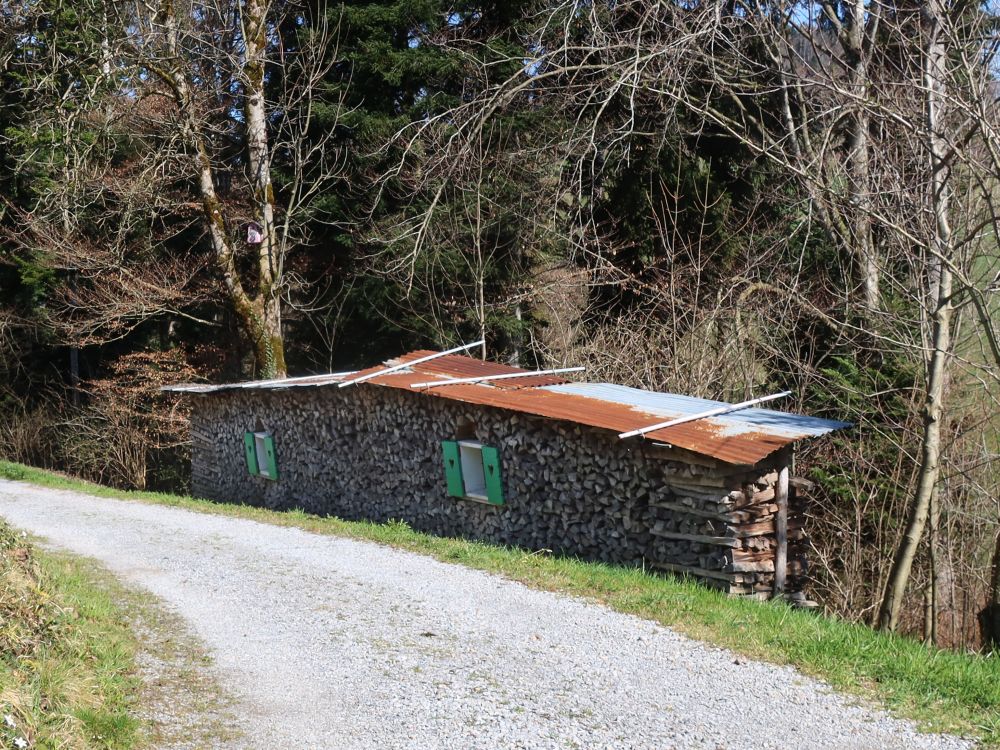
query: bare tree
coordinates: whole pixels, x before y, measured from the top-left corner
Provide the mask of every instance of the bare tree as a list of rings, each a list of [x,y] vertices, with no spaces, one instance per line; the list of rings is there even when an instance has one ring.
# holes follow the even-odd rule
[[[481,131],[499,115],[548,107],[565,115],[567,127],[546,144],[561,175],[546,201],[551,219],[570,190],[580,208],[566,240],[600,263],[603,232],[587,209],[599,197],[602,164],[637,158],[633,148],[676,131],[688,138],[723,137],[751,152],[790,188],[784,197],[838,253],[855,285],[822,290],[835,303],[822,308],[801,292],[796,276],[733,280],[748,290],[768,281],[773,305],[792,305],[873,353],[896,353],[920,364],[922,422],[916,442],[904,527],[876,621],[887,630],[899,627],[902,602],[936,497],[943,504],[942,461],[948,447],[949,383],[956,376],[979,384],[983,398],[994,399],[1000,356],[990,314],[999,287],[996,278],[998,117],[994,74],[997,35],[987,15],[963,5],[947,5],[931,0],[910,8],[878,1],[662,4],[646,0],[609,4],[570,1],[545,7],[530,45],[534,57],[518,71],[461,107],[402,134],[410,145],[432,137],[438,164],[425,171],[440,192],[449,180],[460,180]],[[970,341],[983,342],[986,356],[970,355]],[[964,311],[970,331],[957,346]],[[422,220],[427,224],[436,206],[433,202]]]
[[[133,30],[122,53],[124,64],[135,63],[137,75],[132,79],[145,97],[168,96],[173,106],[173,132],[165,131],[159,154],[194,178],[204,224],[227,299],[253,347],[257,372],[261,377],[283,377],[286,372],[281,310],[292,292],[285,261],[290,250],[307,242],[307,213],[312,200],[339,179],[340,156],[332,146],[332,128],[317,137],[315,133],[317,86],[337,58],[336,29],[328,27],[323,7],[310,19],[294,54],[287,54],[277,36],[282,14],[304,12],[262,0],[240,2],[179,4],[165,0],[154,6],[138,4],[122,17],[122,23]],[[249,191],[249,207],[219,194],[220,179],[243,167]],[[280,206],[275,184],[273,156],[277,146],[288,161],[291,175]],[[269,98],[272,71],[278,71],[279,100]],[[162,87],[146,82],[140,70],[150,70]],[[243,268],[241,257],[253,256],[252,273]],[[241,144],[233,155],[232,142]]]

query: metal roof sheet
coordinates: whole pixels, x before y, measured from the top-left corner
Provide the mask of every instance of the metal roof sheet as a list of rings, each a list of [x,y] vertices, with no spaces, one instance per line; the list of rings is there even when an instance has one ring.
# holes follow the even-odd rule
[[[619,433],[655,424],[670,418],[686,416],[727,404],[719,402],[602,383],[571,383],[556,376],[528,376],[510,381],[456,384],[428,389],[412,389],[415,383],[530,371],[460,355],[447,355],[353,385],[348,388],[372,385],[405,390],[430,398],[439,398],[493,407],[591,426]],[[790,443],[846,427],[845,423],[765,409],[748,409],[733,413],[694,421],[654,431],[634,439],[662,442],[731,464],[753,465]],[[328,386],[352,377],[378,372],[387,366],[411,361],[433,353],[422,349],[362,371],[273,381],[262,381],[215,386],[193,385],[168,387],[163,390],[201,394],[235,389],[279,389],[300,386]]]
[[[345,372],[261,381],[247,381],[224,384],[183,384],[160,387],[161,391],[170,392],[202,394],[207,393],[247,389],[254,390],[278,390],[299,387],[315,387],[339,383],[354,372]]]
[[[730,405],[724,402],[666,393],[649,391],[607,383],[570,383],[545,387],[548,391],[582,396],[632,407],[644,413],[667,419],[688,416]],[[732,436],[764,430],[770,434],[795,438],[820,436],[834,430],[850,426],[846,423],[762,408],[747,408],[728,414],[707,418],[703,421],[717,425],[721,435]]]

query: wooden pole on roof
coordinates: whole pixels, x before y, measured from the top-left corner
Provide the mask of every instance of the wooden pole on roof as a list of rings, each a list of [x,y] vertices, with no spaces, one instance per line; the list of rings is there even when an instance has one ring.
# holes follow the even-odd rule
[[[248,381],[237,385],[241,388],[251,389],[263,386],[285,384],[292,384],[307,380],[321,378],[335,378],[348,376],[353,374],[357,371],[344,371],[344,372],[324,374],[299,376],[279,379],[275,379],[256,381]]]
[[[498,380],[565,373],[584,371],[584,366],[536,371],[528,371],[516,373],[510,373],[433,381],[423,382],[410,385],[412,389],[422,388],[431,388],[449,385],[475,383]]]
[[[620,439],[641,435],[654,431],[702,419],[726,414],[741,410],[766,402],[791,395],[791,390],[754,399],[735,404],[727,405],[691,415],[674,419],[618,434]]]
[[[484,340],[479,340],[470,344],[463,345],[446,351],[439,352],[395,365],[390,367],[342,382],[338,384],[340,388],[404,369],[408,367],[438,358],[447,355],[470,349],[485,343]]]

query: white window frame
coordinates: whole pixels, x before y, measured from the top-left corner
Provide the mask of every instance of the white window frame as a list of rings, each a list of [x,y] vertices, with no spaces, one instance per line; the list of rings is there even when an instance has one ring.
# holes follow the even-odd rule
[[[269,431],[253,432],[254,440],[254,445],[257,462],[258,475],[268,479],[272,479],[268,469],[265,438],[273,437]]]
[[[488,498],[482,454],[483,443],[471,440],[459,440],[458,443],[465,497],[482,501],[488,501]]]

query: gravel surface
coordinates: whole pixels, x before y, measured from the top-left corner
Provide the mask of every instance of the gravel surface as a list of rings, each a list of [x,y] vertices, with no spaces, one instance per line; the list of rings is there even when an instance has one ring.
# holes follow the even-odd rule
[[[405,749],[668,748],[964,748],[972,745],[956,737],[917,734],[911,725],[833,693],[829,688],[788,668],[736,659],[731,652],[697,643],[668,629],[579,600],[533,590],[497,577],[389,548],[248,521],[41,488],[0,480],[0,515],[57,546],[98,559],[128,583],[144,586],[184,618],[211,654],[223,680],[236,696],[243,748]]]

